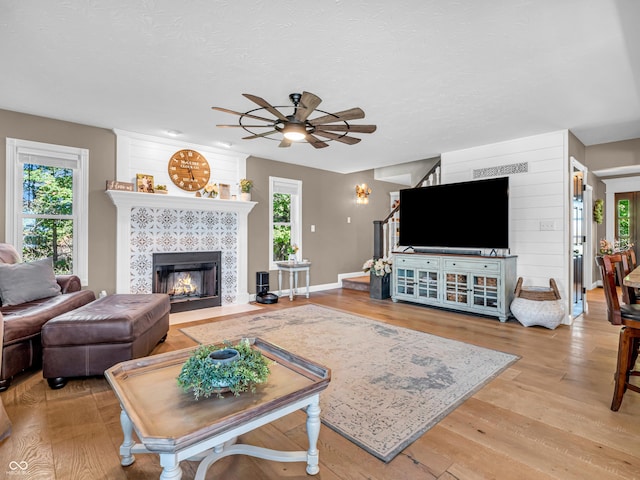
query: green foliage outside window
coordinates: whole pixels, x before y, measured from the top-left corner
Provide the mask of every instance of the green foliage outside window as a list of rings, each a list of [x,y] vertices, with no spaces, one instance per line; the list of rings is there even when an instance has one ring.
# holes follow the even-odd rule
[[[73,233],[73,221],[70,217],[73,213],[73,170],[68,168],[51,167],[34,164],[25,164],[23,168],[23,259],[27,261],[50,257],[53,259],[55,273],[72,273]]]
[[[288,250],[291,243],[291,194],[274,193],[273,198],[273,256],[275,261],[281,261],[288,259]]]
[[[289,246],[291,245],[291,226],[274,226],[273,239],[273,246],[274,260],[279,261],[286,260],[288,257]]]
[[[618,210],[617,220],[618,219],[617,232],[617,236],[621,248],[626,248],[631,243],[630,234],[630,202],[628,199],[618,200],[617,208]]]

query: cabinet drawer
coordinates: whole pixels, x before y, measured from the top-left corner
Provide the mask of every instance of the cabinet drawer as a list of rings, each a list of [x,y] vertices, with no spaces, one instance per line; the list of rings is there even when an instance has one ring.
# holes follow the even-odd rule
[[[434,258],[418,258],[396,257],[395,262],[395,266],[402,268],[419,268],[423,269],[432,268],[438,268],[440,264],[440,259],[436,257]]]
[[[484,261],[475,261],[451,259],[445,259],[445,268],[450,269],[471,271],[474,273],[488,272],[492,272],[496,273],[500,271],[500,266],[498,262],[492,261],[482,262]]]

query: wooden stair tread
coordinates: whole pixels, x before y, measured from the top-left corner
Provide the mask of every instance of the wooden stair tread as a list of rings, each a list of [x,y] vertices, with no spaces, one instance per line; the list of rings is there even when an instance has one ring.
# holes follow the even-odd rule
[[[342,288],[352,289],[353,290],[365,291],[369,291],[370,285],[369,287],[370,279],[369,275],[363,275],[363,276],[347,278],[342,280]]]

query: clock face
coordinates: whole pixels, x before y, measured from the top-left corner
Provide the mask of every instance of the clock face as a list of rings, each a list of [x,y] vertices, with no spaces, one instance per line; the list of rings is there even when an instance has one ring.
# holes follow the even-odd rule
[[[210,170],[208,162],[201,154],[194,150],[187,149],[176,152],[172,155],[169,161],[168,168],[168,173],[171,180],[178,187],[186,191],[197,191],[202,189],[208,182],[210,178]]]

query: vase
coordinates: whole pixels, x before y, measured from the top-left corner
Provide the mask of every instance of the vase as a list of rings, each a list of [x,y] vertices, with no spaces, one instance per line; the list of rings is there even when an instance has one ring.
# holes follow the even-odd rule
[[[215,364],[227,364],[238,361],[240,358],[240,354],[236,349],[230,348],[226,348],[209,353],[209,357],[210,361]],[[227,393],[231,390],[228,382],[223,380],[210,382],[216,389],[213,393]]]
[[[240,197],[242,201],[251,201],[251,193],[249,192],[241,192]]]
[[[390,298],[390,274],[386,274],[382,276],[378,276],[373,273],[370,273],[370,298],[377,299],[383,299]]]
[[[288,258],[289,263],[296,263],[296,254],[290,254],[289,253]]]

